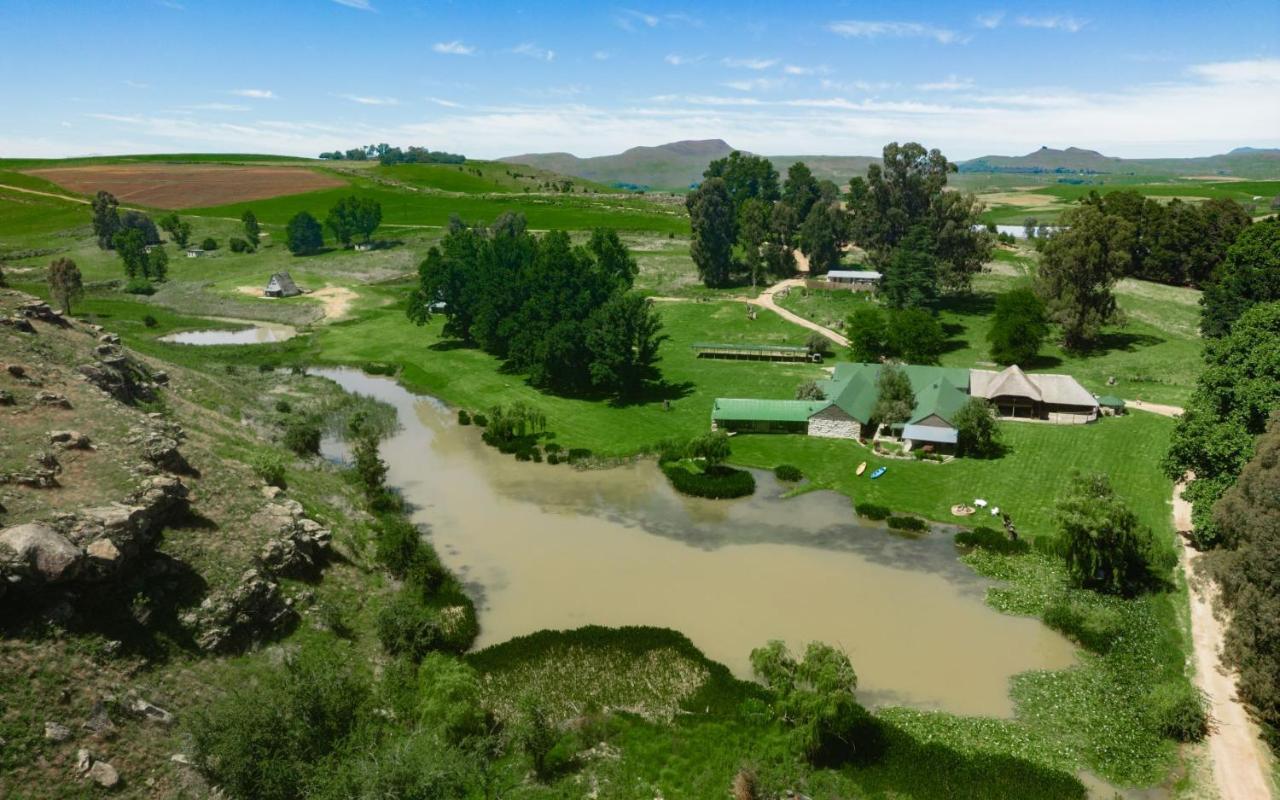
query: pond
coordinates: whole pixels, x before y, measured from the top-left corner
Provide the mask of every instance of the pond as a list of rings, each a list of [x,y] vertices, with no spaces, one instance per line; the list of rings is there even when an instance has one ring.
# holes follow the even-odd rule
[[[434,399],[413,395],[392,380],[345,369],[313,370],[349,390],[393,404],[403,427],[381,445],[391,483],[402,491],[446,564],[460,575],[477,601],[481,647],[544,628],[563,629],[589,624],[665,626],[681,631],[710,657],[747,678],[749,650],[777,637],[796,647],[817,639],[843,647],[852,658],[864,702],[1002,716],[1012,714],[1007,680],[1020,671],[1068,667],[1076,659],[1071,644],[1036,620],[999,614],[984,604],[984,591],[993,584],[959,562],[949,532],[906,539],[881,528],[858,526],[847,496],[816,491],[788,500],[770,473],[758,473],[757,495],[739,501],[707,501],[676,495],[652,460],[600,471],[517,461],[481,443],[478,428],[458,426],[455,414]],[[325,440],[324,455],[339,461],[347,455],[341,441]]]
[[[297,330],[292,326],[282,324],[232,319],[227,318],[221,321],[243,324],[250,326],[236,330],[216,329],[185,331],[169,334],[159,339],[165,342],[201,346],[214,345],[247,345],[279,342],[287,340],[297,335]]]

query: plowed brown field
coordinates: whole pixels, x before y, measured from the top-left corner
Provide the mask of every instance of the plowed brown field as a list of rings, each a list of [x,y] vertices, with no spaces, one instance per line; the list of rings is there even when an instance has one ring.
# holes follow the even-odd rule
[[[28,172],[73,191],[90,195],[102,190],[110,192],[122,203],[173,209],[212,206],[344,186],[345,180],[301,167],[137,164],[37,169]]]

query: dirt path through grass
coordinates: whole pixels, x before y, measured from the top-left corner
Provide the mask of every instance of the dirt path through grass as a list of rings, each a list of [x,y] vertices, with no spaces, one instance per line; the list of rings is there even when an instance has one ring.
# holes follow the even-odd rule
[[[1211,578],[1198,570],[1192,558],[1192,549],[1184,541],[1181,551],[1181,562],[1188,581],[1195,668],[1195,683],[1208,697],[1213,726],[1207,740],[1214,779],[1221,800],[1258,800],[1272,797],[1268,776],[1269,769],[1260,745],[1259,732],[1237,697],[1235,673],[1221,664],[1219,656],[1224,636],[1224,624],[1213,614],[1213,602],[1217,594],[1217,586]],[[1176,529],[1184,535],[1192,529],[1191,504],[1182,498],[1185,482],[1175,486],[1173,494],[1173,515]]]
[[[842,335],[817,323],[800,316],[776,304],[775,295],[778,291],[804,286],[804,279],[793,278],[781,281],[762,291],[758,298],[738,298],[738,299],[772,311],[788,321],[805,328],[820,333],[842,347],[848,347],[850,343],[848,339]]]

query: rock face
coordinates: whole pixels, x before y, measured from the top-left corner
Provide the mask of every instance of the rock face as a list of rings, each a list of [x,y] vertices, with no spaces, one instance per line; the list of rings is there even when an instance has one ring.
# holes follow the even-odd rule
[[[44,738],[49,741],[60,743],[68,741],[71,737],[71,731],[66,726],[56,722],[47,721],[44,726]]]
[[[205,599],[197,610],[184,616],[183,622],[196,630],[196,641],[201,648],[210,652],[226,652],[242,644],[272,637],[290,628],[297,620],[297,615],[285,601],[280,592],[278,584],[256,569],[250,569],[244,573],[238,586],[228,591],[215,592]]]
[[[155,398],[154,383],[143,367],[125,355],[107,355],[93,363],[81,365],[77,370],[88,382],[110,395],[120,402],[131,404],[143,400],[151,400]]]
[[[273,530],[277,536],[267,542],[257,559],[264,569],[272,574],[289,577],[304,577],[315,573],[322,565],[328,553],[332,537],[330,531],[317,522],[303,516],[302,506],[294,500],[268,503],[253,519],[254,524]]]
[[[154,546],[156,537],[165,524],[187,508],[187,489],[179,478],[164,475],[150,478],[122,503],[85,509],[59,518],[54,526],[36,522],[0,529],[0,584],[19,591],[75,581],[91,583],[113,577]]]
[[[179,450],[179,444],[176,439],[157,433],[151,433],[143,443],[143,455],[151,463],[158,468],[167,471],[177,473],[186,473],[190,471],[191,467]]]

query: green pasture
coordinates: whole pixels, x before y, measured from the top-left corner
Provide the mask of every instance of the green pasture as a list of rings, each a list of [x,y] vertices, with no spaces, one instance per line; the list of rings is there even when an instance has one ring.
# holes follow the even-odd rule
[[[412,187],[467,194],[499,193],[504,194],[545,191],[542,187],[544,182],[572,180],[574,192],[592,191],[616,194],[618,190],[584,179],[560,174],[524,165],[493,161],[477,161],[469,160],[462,164],[401,164],[388,166],[376,165],[369,170],[369,174]]]

